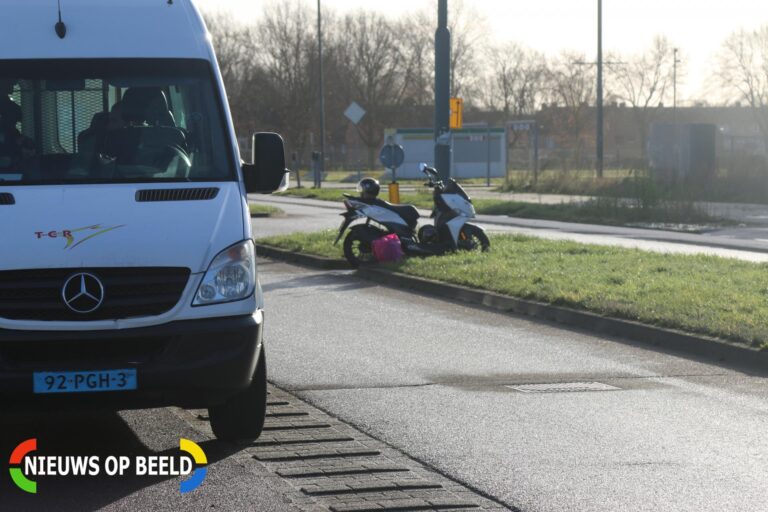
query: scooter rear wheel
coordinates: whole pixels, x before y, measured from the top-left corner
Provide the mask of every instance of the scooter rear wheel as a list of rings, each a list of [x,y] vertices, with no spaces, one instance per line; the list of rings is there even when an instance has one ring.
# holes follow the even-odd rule
[[[344,256],[353,268],[357,268],[375,263],[375,259],[373,253],[371,243],[367,240],[363,239],[357,232],[353,231],[346,236],[344,243]]]

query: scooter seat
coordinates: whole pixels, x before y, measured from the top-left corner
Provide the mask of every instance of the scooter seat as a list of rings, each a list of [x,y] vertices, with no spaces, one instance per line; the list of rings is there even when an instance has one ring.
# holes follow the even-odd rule
[[[395,213],[406,221],[407,225],[412,229],[415,229],[418,224],[418,220],[420,217],[418,210],[412,205],[395,205],[382,200],[376,199],[375,205],[389,210]]]

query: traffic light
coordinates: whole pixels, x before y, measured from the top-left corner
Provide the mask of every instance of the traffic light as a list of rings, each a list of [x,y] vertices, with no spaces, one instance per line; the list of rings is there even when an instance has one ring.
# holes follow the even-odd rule
[[[450,98],[450,129],[461,129],[463,126],[463,98]]]

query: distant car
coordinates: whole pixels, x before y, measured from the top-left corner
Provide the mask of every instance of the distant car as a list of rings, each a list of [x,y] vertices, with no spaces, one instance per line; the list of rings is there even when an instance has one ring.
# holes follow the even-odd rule
[[[4,411],[13,406],[140,408],[173,405],[209,409],[213,432],[222,439],[257,438],[262,429],[266,404],[266,366],[262,340],[264,316],[246,193],[271,193],[287,184],[282,138],[273,133],[253,136],[253,164],[242,164],[218,66],[205,24],[191,0],[66,0],[61,16],[51,0],[5,0],[0,18],[0,347],[0,402]]]

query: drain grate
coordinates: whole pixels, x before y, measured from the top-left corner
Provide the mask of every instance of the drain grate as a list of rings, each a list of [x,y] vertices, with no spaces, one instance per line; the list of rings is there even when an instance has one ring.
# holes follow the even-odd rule
[[[379,492],[398,491],[429,490],[442,489],[443,485],[423,482],[416,483],[412,482],[395,482],[371,484],[367,483],[359,484],[353,483],[330,485],[321,485],[315,484],[300,488],[302,492],[307,495],[314,496],[325,496],[349,494],[375,493]]]
[[[357,476],[374,475],[392,473],[406,473],[411,470],[395,465],[380,464],[371,466],[338,466],[320,467],[311,469],[303,468],[294,468],[282,470],[278,470],[277,474],[285,478],[315,478],[343,476]]]
[[[279,424],[265,425],[263,429],[265,431],[280,431],[303,430],[326,429],[331,427],[331,425],[326,423],[307,423],[305,424]]]
[[[312,452],[295,452],[287,454],[283,451],[277,452],[267,452],[260,454],[254,455],[255,459],[265,462],[284,462],[323,459],[334,459],[364,457],[369,457],[381,455],[381,452],[377,450],[362,450],[354,448]]]
[[[275,412],[273,413],[266,413],[266,418],[277,418],[286,417],[284,418],[293,417],[298,417],[309,416],[309,413],[305,412]]]
[[[524,393],[556,393],[579,392],[614,391],[621,388],[598,382],[572,382],[570,383],[557,383],[535,384],[507,385],[506,387]]]
[[[314,437],[312,438],[307,438],[287,439],[267,441],[258,441],[253,444],[253,446],[263,447],[274,446],[283,446],[295,444],[306,444],[329,443],[337,443],[354,441],[355,439],[351,437]]]
[[[508,510],[504,505],[490,500],[459,483],[444,477],[387,445],[305,403],[283,390],[270,386],[267,415],[262,436],[245,450],[252,460],[283,479],[290,488],[284,497],[302,511],[359,512],[449,511],[471,510],[493,511]],[[196,411],[194,418],[207,434],[211,434],[206,414]]]

